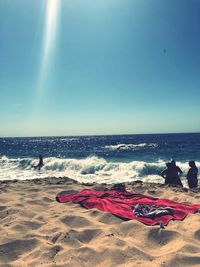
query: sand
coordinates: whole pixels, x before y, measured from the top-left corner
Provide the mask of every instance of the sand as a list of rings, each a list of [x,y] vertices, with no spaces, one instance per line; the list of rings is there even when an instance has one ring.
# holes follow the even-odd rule
[[[87,210],[81,207],[77,204],[69,203],[59,203],[55,201],[55,196],[62,191],[72,192],[81,190],[87,188],[91,188],[99,190],[104,189],[107,185],[83,185],[76,183],[69,179],[65,178],[48,178],[48,179],[28,181],[0,182],[1,193],[0,198],[0,217],[1,221],[0,228],[0,266],[8,267],[39,266],[79,267],[80,266],[114,266],[139,266],[143,267],[148,266],[160,266],[164,267],[185,266],[200,266],[200,214],[191,214],[186,217],[184,221],[171,221],[165,229],[162,229],[158,226],[147,226],[137,221],[132,220],[124,221],[111,214],[101,212],[97,210]],[[127,190],[154,196],[168,198],[172,200],[188,203],[200,203],[200,192],[194,192],[152,184],[133,183],[127,186]]]

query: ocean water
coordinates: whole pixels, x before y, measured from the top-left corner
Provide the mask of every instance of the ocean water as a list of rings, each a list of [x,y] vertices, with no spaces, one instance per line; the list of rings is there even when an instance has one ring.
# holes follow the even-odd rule
[[[160,183],[164,183],[163,178],[158,175],[165,167],[165,163],[175,158],[177,165],[183,170],[182,180],[184,185],[186,185],[186,181],[185,177],[189,168],[188,163],[189,160],[195,160],[198,168],[200,167],[200,133],[194,133],[192,134],[167,134],[123,135],[97,136],[53,137],[37,137],[15,138],[0,138],[0,180],[25,179],[41,178],[50,176],[59,177],[69,177],[78,181],[83,182],[113,183],[139,180]],[[44,167],[40,170],[35,169],[31,166],[38,164],[38,154],[44,155]]]

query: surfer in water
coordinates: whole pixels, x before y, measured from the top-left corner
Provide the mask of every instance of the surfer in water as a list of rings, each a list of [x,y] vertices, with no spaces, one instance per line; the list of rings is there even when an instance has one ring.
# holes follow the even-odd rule
[[[44,165],[43,159],[42,155],[39,155],[39,161],[37,165],[35,166],[31,166],[34,167],[36,169],[40,170]]]

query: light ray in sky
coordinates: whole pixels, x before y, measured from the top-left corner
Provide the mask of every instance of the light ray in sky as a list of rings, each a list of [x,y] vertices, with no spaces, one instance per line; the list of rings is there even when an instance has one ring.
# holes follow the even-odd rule
[[[41,60],[41,64],[39,70],[39,76],[37,88],[37,98],[42,98],[46,85],[47,87],[48,79],[48,74],[49,68],[53,62],[52,63],[55,50],[56,42],[56,35],[58,27],[58,18],[60,6],[60,0],[47,0],[46,3],[46,9],[44,27],[43,38],[42,49]]]
[[[41,50],[40,59],[40,64],[38,68],[38,76],[36,80],[35,91],[35,97],[33,101],[32,114],[27,124],[27,128],[31,131],[37,126],[39,129],[41,125],[39,122],[44,114],[44,106],[43,104],[45,99],[45,95],[48,89],[49,84],[49,80],[51,76],[50,71],[54,63],[56,47],[57,32],[59,24],[59,12],[60,8],[61,0],[45,0],[45,13],[42,34]]]

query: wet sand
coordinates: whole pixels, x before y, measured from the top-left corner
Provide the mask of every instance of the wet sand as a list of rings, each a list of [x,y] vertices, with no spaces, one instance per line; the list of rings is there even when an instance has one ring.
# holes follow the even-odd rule
[[[41,266],[75,267],[84,266],[100,266],[104,267],[119,266],[160,266],[165,267],[200,266],[200,214],[189,214],[184,221],[171,221],[166,228],[162,229],[158,226],[147,226],[135,220],[125,221],[111,214],[101,212],[97,210],[86,210],[77,204],[56,202],[55,197],[61,191],[73,192],[88,188],[99,190],[112,187],[108,185],[87,185],[79,184],[67,178],[48,178],[35,180],[4,182],[0,182],[1,193],[0,198],[0,266],[6,267]],[[128,191],[145,194],[157,197],[167,198],[176,201],[193,204],[200,204],[200,189],[195,192],[182,189],[168,187],[161,185],[135,182],[135,183],[125,185]]]

